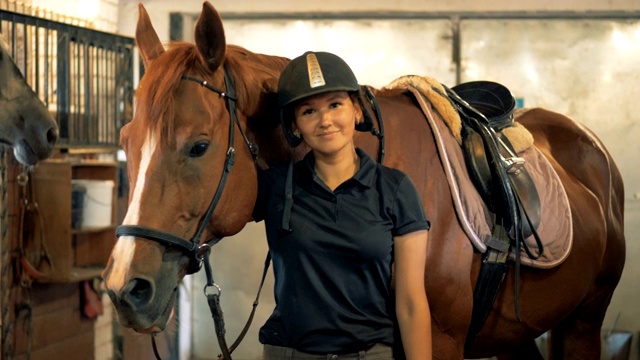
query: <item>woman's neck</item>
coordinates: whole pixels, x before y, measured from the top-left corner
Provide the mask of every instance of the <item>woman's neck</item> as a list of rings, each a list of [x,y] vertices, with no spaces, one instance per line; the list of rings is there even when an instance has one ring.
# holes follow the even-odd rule
[[[354,176],[359,168],[360,160],[355,150],[355,146],[348,150],[334,156],[323,156],[325,155],[315,153],[315,164],[314,169],[317,175],[332,191],[344,182]]]

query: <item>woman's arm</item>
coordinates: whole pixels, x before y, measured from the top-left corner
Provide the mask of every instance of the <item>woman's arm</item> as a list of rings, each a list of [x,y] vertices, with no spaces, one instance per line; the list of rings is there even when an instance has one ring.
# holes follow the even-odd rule
[[[431,317],[424,281],[427,248],[428,230],[421,230],[404,235],[394,237],[395,267],[396,313],[400,329],[401,337],[407,360],[423,360],[432,358]]]

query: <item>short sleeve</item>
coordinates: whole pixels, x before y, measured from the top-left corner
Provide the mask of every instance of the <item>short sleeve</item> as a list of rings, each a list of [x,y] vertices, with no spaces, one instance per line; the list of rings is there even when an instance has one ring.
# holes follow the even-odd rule
[[[393,205],[393,209],[392,213],[394,218],[394,225],[393,236],[398,236],[408,234],[412,232],[423,230],[429,230],[430,224],[426,217],[423,205],[419,194],[415,186],[409,177],[405,175],[399,183]]]

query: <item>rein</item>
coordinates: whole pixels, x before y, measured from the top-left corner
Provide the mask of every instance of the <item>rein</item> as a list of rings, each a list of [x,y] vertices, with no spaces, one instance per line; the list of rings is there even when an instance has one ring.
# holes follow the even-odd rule
[[[225,68],[224,75],[224,81],[227,93],[211,85],[206,81],[186,75],[181,76],[183,80],[192,81],[216,93],[226,101],[230,121],[229,128],[229,139],[223,171],[216,191],[206,213],[202,219],[197,231],[190,241],[164,231],[137,225],[126,225],[118,226],[116,230],[116,236],[134,236],[157,242],[165,246],[179,249],[189,257],[189,262],[187,274],[192,274],[198,272],[204,263],[207,280],[204,290],[213,318],[218,340],[222,353],[218,358],[231,360],[230,354],[241,339],[236,340],[231,349],[227,348],[225,337],[226,333],[222,311],[219,300],[221,293],[221,289],[214,281],[209,260],[210,248],[222,239],[216,237],[200,245],[200,239],[220,199],[229,174],[235,162],[234,131],[236,124],[255,162],[258,154],[258,149],[257,145],[249,141],[238,120],[234,87],[229,75]],[[155,356],[160,360],[155,341],[156,336],[152,335],[152,343]],[[244,336],[245,331],[240,336]]]

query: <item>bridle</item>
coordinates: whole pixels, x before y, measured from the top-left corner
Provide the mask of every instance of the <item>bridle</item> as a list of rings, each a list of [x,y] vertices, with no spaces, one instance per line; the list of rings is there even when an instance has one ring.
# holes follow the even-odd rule
[[[188,240],[164,231],[137,225],[124,225],[116,227],[116,236],[134,236],[157,242],[164,246],[181,250],[190,259],[186,274],[192,274],[198,272],[204,263],[207,280],[204,291],[209,303],[222,353],[224,359],[231,360],[230,352],[226,345],[224,323],[222,316],[222,311],[219,304],[220,287],[214,282],[208,256],[212,246],[219,242],[220,238],[215,237],[200,245],[200,239],[221,197],[226,182],[235,162],[234,131],[236,123],[255,162],[258,154],[258,148],[256,144],[250,142],[242,128],[237,116],[235,90],[228,72],[224,68],[224,81],[227,92],[223,91],[211,85],[207,81],[186,75],[182,75],[182,80],[193,81],[216,93],[226,101],[230,121],[228,146],[223,170],[218,186],[207,211],[203,217],[193,238]],[[159,359],[155,343],[156,338],[152,337],[155,355]],[[216,292],[210,292],[215,288]]]

